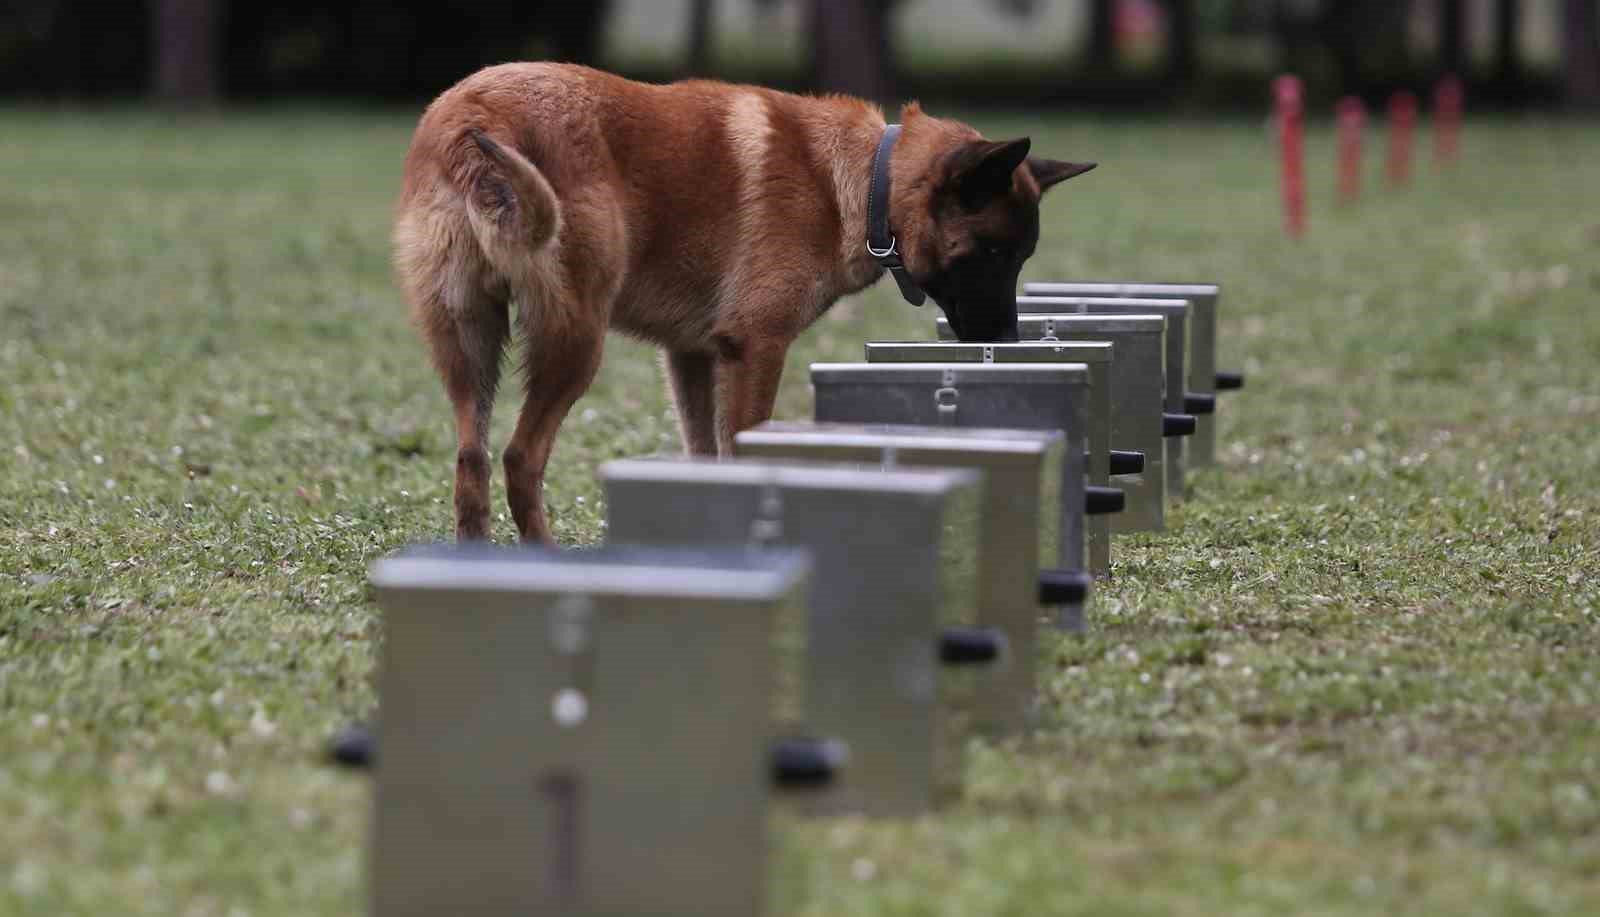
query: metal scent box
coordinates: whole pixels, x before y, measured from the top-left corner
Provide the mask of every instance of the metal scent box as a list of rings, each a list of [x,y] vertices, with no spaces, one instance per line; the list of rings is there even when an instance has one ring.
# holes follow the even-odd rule
[[[867,363],[1082,363],[1088,367],[1089,385],[1085,413],[1088,441],[1087,473],[1092,484],[1107,485],[1113,451],[1120,446],[1111,434],[1112,395],[1111,376],[1115,353],[1112,343],[1105,341],[1072,341],[1053,348],[1041,348],[1028,342],[995,343],[989,344],[957,342],[952,333],[941,341],[873,342],[865,343],[864,354]],[[940,328],[948,328],[947,319],[939,317]]]
[[[1017,297],[1020,315],[1095,314],[1121,315],[1138,314],[1159,314],[1168,318],[1167,398],[1169,410],[1207,418],[1214,410],[1214,393],[1198,392],[1189,387],[1195,350],[1195,312],[1192,301],[1181,299],[1038,296]]]
[[[1192,345],[1193,312],[1189,301],[1181,299],[1125,299],[1093,297],[1023,296],[1017,298],[1019,314],[1041,316],[1067,314],[1118,315],[1139,314],[1158,314],[1167,317],[1165,404],[1168,412],[1195,416],[1195,435],[1210,422],[1216,396],[1189,391],[1187,386],[1188,358]],[[1192,466],[1188,459],[1189,436],[1168,441],[1168,467],[1177,484],[1172,495],[1181,499],[1185,494],[1183,472]]]
[[[802,658],[803,672],[789,687],[799,700],[790,715],[803,719],[806,729],[844,742],[851,749],[848,770],[836,784],[813,795],[815,811],[892,815],[921,814],[960,789],[963,710],[971,710],[972,673],[941,671],[941,659],[955,662],[972,631],[956,627],[970,622],[977,609],[977,543],[981,474],[948,469],[908,469],[892,472],[814,465],[729,461],[622,460],[608,463],[600,469],[607,496],[608,537],[616,543],[785,545],[805,548],[813,559],[813,579],[802,646],[785,655]],[[986,669],[1004,663],[990,655]]]
[[[1220,287],[1215,284],[1187,284],[1118,282],[1114,283],[1029,283],[1024,285],[1024,294],[1066,296],[1188,300],[1193,309],[1188,390],[1201,395],[1241,388],[1244,382],[1243,373],[1218,370],[1217,362]],[[1193,452],[1191,467],[1205,467],[1215,463],[1216,428],[1214,423],[1202,423],[1186,449]]]
[[[1127,491],[1127,509],[1106,521],[1110,533],[1164,531],[1166,502],[1171,493],[1170,444],[1164,433],[1164,376],[1165,318],[1155,315],[1115,317],[1115,321],[1101,321],[1094,317],[1064,316],[1060,322],[1040,322],[1019,314],[1018,333],[1025,338],[1036,334],[1038,339],[1023,344],[993,345],[1044,353],[1050,348],[1112,343],[1114,356],[1109,368],[1109,439],[1121,449],[1137,451],[1144,456],[1141,471],[1112,479],[1111,484]],[[950,334],[947,323],[940,318],[939,333]]]
[[[1178,299],[1076,297],[1025,295],[1016,298],[1019,317],[1073,314],[1144,315],[1161,315],[1167,319],[1165,350],[1166,410],[1176,413],[1197,413],[1192,407],[1199,406],[1196,401],[1186,400],[1188,355],[1192,344],[1192,307],[1188,300]]]
[[[1036,700],[1035,660],[1041,603],[1065,598],[1080,609],[1089,587],[1083,573],[1067,576],[1054,569],[1059,553],[1060,488],[1066,441],[1057,431],[992,430],[910,426],[768,422],[737,435],[734,449],[743,458],[821,460],[889,470],[913,465],[976,469],[985,476],[979,539],[977,622],[1003,632],[1012,651],[1006,669],[982,680],[974,706],[974,726],[983,732],[1017,733],[1030,725]],[[1072,589],[1073,595],[1051,595]]]
[[[1089,367],[1090,384],[1069,389],[1078,404],[1074,409],[1084,421],[1076,428],[1089,430],[1084,463],[1089,483],[1083,487],[1082,517],[1075,515],[1067,537],[1072,552],[1081,544],[1086,553],[1086,568],[1102,576],[1110,575],[1110,514],[1124,511],[1126,496],[1108,480],[1113,466],[1126,466],[1128,457],[1139,459],[1129,467],[1144,469],[1144,455],[1110,449],[1114,443],[1110,434],[1112,347],[1104,341],[1080,342],[1045,348],[1032,344],[965,344],[953,341],[877,341],[866,345],[867,362],[883,365],[894,363],[984,363],[1001,366],[1010,363],[1050,363],[1058,366],[1076,362]],[[985,421],[970,412],[979,406],[971,402],[963,426],[1012,426]],[[883,422],[919,422],[904,418],[877,418]],[[1085,563],[1074,563],[1074,568],[1085,569]]]
[[[1059,568],[1085,570],[1085,508],[1088,500],[1085,479],[1084,404],[1089,370],[1085,364],[990,364],[842,363],[810,365],[815,419],[820,422],[929,425],[953,427],[1009,428],[1062,431],[1068,438],[1067,459],[1063,464]],[[1082,628],[1081,613],[1073,629]]]
[[[763,911],[774,675],[771,650],[776,623],[804,600],[808,561],[796,552],[605,549],[581,552],[443,545],[378,561],[371,571],[384,616],[374,822],[371,855],[371,913],[379,917],[435,917],[442,914],[703,915],[742,917]]]

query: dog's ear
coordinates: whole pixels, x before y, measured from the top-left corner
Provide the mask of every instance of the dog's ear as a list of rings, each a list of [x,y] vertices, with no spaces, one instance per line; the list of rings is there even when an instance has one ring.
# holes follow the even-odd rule
[[[1011,189],[1013,172],[1027,157],[1031,142],[1028,137],[1007,141],[972,141],[953,150],[946,158],[946,188],[958,195],[962,204],[969,209],[977,209],[995,195],[1007,193]]]
[[[1097,163],[1072,163],[1036,157],[1028,157],[1027,162],[1030,170],[1037,182],[1042,193],[1062,182],[1096,168]]]

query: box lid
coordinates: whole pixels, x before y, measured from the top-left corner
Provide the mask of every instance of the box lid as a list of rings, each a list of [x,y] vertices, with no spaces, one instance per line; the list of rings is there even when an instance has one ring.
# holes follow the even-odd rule
[[[1064,442],[1064,433],[1056,430],[1026,430],[995,428],[964,428],[894,424],[815,423],[810,422],[770,421],[738,434],[736,440],[737,445],[800,444],[816,447],[894,449],[906,452],[963,450],[978,453],[1040,455],[1046,453],[1058,442]]]
[[[1094,363],[1111,362],[1114,351],[1112,342],[1050,342],[1028,341],[997,343],[970,343],[955,341],[916,341],[912,342],[870,342],[865,345],[865,358],[868,363],[940,363],[944,362],[993,364],[1024,363]]]
[[[614,460],[601,466],[598,477],[604,482],[622,481],[637,482],[725,484],[801,489],[819,489],[924,495],[936,495],[979,484],[981,474],[970,470],[917,467],[888,471],[870,470],[797,460],[743,459],[647,459]]]
[[[957,351],[951,351],[945,362],[814,363],[809,367],[813,384],[836,384],[846,382],[897,383],[943,385],[947,378],[954,378],[959,384],[1058,385],[1089,385],[1089,366],[1086,362],[981,363],[981,353],[976,353],[969,362],[960,358]],[[1077,345],[1038,344],[1026,346],[1047,347],[1072,347]],[[954,345],[960,347],[982,347],[991,345]],[[1111,345],[1106,343],[1107,354]]]
[[[1191,310],[1191,300],[1178,298],[1166,299],[1051,296],[1025,295],[1016,298],[1019,313],[1032,314],[1044,312],[1055,312],[1061,314],[1077,314],[1130,313],[1135,314],[1184,315]]]
[[[1215,298],[1220,294],[1220,285],[1207,283],[1184,284],[1180,283],[1134,282],[1029,282],[1024,284],[1024,292],[1028,294],[1082,296],[1113,296],[1117,297],[1140,296],[1167,298],[1192,296]]]
[[[1036,329],[1048,323],[1063,331],[1070,333],[1160,334],[1167,329],[1168,317],[1161,314],[1148,313],[1114,314],[1031,312],[1020,312],[1018,318],[1019,332],[1025,329]],[[941,333],[947,326],[941,317],[938,321]],[[1062,342],[1068,345],[1079,343],[1090,343],[1097,344],[1101,342]]]
[[[776,600],[787,594],[810,574],[810,561],[805,551],[784,548],[607,546],[569,550],[545,548],[443,543],[413,546],[373,563],[369,570],[371,583],[380,590],[452,590],[601,595],[650,595],[667,597],[748,600]]]

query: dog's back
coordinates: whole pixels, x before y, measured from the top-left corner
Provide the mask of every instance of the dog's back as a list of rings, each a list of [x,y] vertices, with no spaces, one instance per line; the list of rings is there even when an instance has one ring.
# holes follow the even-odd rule
[[[713,338],[717,306],[752,281],[756,251],[774,269],[801,258],[815,262],[812,279],[838,259],[841,243],[830,151],[813,142],[818,109],[848,109],[868,126],[881,126],[881,115],[864,102],[844,98],[810,99],[759,88],[703,80],[650,86],[579,66],[540,63],[503,65],[478,72],[439,97],[422,117],[407,159],[396,234],[396,263],[413,302],[459,308],[463,289],[483,288],[502,298],[527,293],[519,308],[560,308],[542,300],[572,297],[616,307],[608,321],[623,330],[670,347],[706,347]],[[794,289],[797,312],[815,311],[815,301],[843,291]],[[549,258],[555,257],[584,289],[563,290]],[[449,280],[443,296],[429,295],[442,277]]]

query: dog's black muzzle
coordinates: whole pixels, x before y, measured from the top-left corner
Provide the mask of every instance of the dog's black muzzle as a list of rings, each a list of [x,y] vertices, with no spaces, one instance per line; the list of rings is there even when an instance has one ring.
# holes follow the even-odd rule
[[[941,306],[958,340],[964,343],[1012,343],[1020,340],[1015,312],[997,322],[968,321],[959,310]]]

